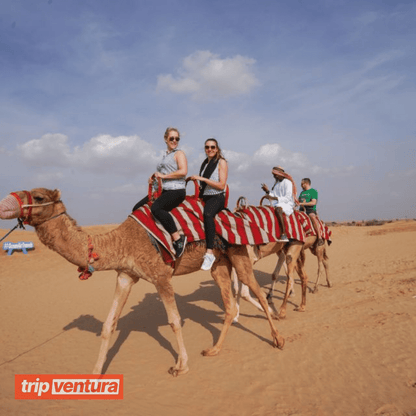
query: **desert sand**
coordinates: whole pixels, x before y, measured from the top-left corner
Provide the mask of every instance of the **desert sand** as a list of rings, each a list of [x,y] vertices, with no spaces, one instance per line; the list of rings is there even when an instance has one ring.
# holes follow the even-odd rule
[[[328,249],[332,288],[326,287],[324,278],[316,294],[308,292],[306,313],[294,311],[300,300],[300,288],[298,279],[295,296],[291,298],[285,320],[276,321],[277,328],[287,340],[283,351],[272,348],[269,326],[263,314],[248,303],[242,301],[239,322],[231,327],[223,349],[217,357],[203,357],[200,353],[217,339],[222,323],[223,310],[219,291],[209,273],[202,271],[173,279],[177,302],[184,322],[183,331],[189,358],[190,373],[174,378],[167,372],[176,359],[174,338],[163,307],[153,286],[146,282],[139,282],[133,289],[113,337],[105,374],[124,374],[124,400],[14,400],[14,374],[91,374],[98,353],[101,327],[112,303],[116,272],[97,272],[87,281],[79,281],[76,268],[40,243],[32,229],[13,232],[5,241],[33,241],[36,248],[27,254],[16,252],[10,256],[2,249],[0,253],[0,311],[2,332],[0,346],[0,415],[142,415],[203,416],[220,415],[259,416],[416,415],[416,222],[408,220],[370,227],[333,226],[333,243]],[[267,290],[277,257],[273,256],[262,260],[254,266],[258,282]],[[317,268],[316,259],[308,251],[306,263],[310,289],[314,287]],[[273,300],[276,307],[280,306],[286,281],[282,274]],[[116,226],[85,227],[92,233],[102,233]],[[1,221],[0,237],[12,227],[12,222]]]

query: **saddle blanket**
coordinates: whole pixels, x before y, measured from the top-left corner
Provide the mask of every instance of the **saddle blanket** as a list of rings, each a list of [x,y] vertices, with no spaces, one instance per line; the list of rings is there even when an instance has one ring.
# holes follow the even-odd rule
[[[276,216],[274,207],[270,206],[252,206],[250,205],[238,210],[236,214],[253,222],[258,223],[261,227],[266,228],[274,234],[276,233],[280,233],[279,223]],[[295,210],[290,216],[286,216],[283,212],[283,219],[285,227],[285,232],[288,238],[304,242],[307,235],[307,229],[313,225],[308,222],[306,222],[304,218],[299,218]]]
[[[294,211],[290,216],[286,216],[283,212],[283,219],[286,233],[289,238],[304,242],[306,237],[317,235],[310,218],[306,213],[298,211]],[[236,214],[251,221],[258,223],[261,227],[265,228],[265,227],[273,233],[274,230],[279,231],[279,225],[275,214],[274,207],[270,206],[247,206],[235,212]],[[318,222],[321,232],[322,238],[331,242],[330,238],[332,233],[326,225],[318,217]]]
[[[302,226],[305,231],[307,237],[310,236],[316,236],[317,234],[314,228],[311,220],[308,214],[304,212],[296,211],[300,222]],[[332,243],[331,238],[332,232],[324,222],[318,217],[317,218],[321,235],[323,239],[328,241],[328,245]]]
[[[273,225],[274,212],[272,208],[261,214],[261,222],[257,222],[233,213],[228,210],[223,210],[216,215],[215,219],[216,233],[229,243],[239,245],[259,245],[279,241],[281,233],[278,225]],[[174,220],[178,230],[182,230],[189,242],[205,240],[205,236],[203,218],[203,203],[198,199],[187,197],[184,202],[170,212]],[[173,259],[175,258],[171,237],[160,223],[160,222],[154,219],[148,205],[145,205],[129,215],[142,225],[168,252]],[[302,228],[296,217],[291,219],[292,227],[287,232],[288,237],[298,239],[303,242],[305,238]]]

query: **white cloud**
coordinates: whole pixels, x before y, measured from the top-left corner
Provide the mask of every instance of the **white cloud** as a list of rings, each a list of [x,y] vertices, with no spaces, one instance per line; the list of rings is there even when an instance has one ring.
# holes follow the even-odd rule
[[[36,174],[35,173],[33,180],[36,183],[40,183],[45,187],[51,187],[51,188],[55,187],[57,183],[59,183],[60,180],[64,178],[64,174],[61,172],[41,172]]]
[[[305,155],[299,152],[293,152],[284,148],[278,144],[267,144],[262,146],[254,153],[253,157],[253,161],[257,164],[266,164],[272,167],[278,165],[282,167],[286,170],[302,167],[310,166],[310,163]]]
[[[72,171],[88,172],[99,175],[119,175],[123,177],[132,178],[137,175],[142,175],[146,178],[153,172],[161,157],[161,152],[154,149],[152,145],[138,136],[118,136],[102,135],[94,137],[79,147],[71,148],[67,136],[60,134],[47,134],[38,139],[29,141],[17,147],[18,151],[24,162],[29,162],[30,166],[37,168],[33,177],[40,181],[49,183],[63,178],[62,169],[66,168]],[[275,143],[261,146],[251,154],[224,149],[223,153],[227,160],[230,167],[230,176],[238,175],[238,180],[248,183],[269,173],[273,166],[281,166],[289,173],[293,175],[306,171],[315,174],[325,174],[348,175],[354,172],[354,166],[339,167],[332,169],[314,165],[304,153],[293,151]],[[199,153],[196,157],[189,157],[196,152],[188,146],[186,153],[188,157],[188,175],[193,174],[198,171],[201,162],[205,156]],[[129,188],[117,187],[120,193]]]
[[[76,148],[74,152],[76,163],[86,169],[92,170],[95,172],[104,172],[109,171],[120,174],[129,176],[139,172],[145,172],[153,169],[158,160],[158,155],[153,146],[137,136],[123,136],[113,137],[109,135],[101,135],[93,138],[84,144],[82,148]]]
[[[192,98],[197,99],[213,98],[234,96],[249,93],[252,89],[260,84],[252,70],[256,60],[239,55],[229,58],[221,59],[218,54],[214,54],[209,51],[198,51],[184,59],[182,67],[178,72],[177,78],[171,74],[159,75],[157,86],[159,90],[166,89],[179,94],[191,94]]]
[[[101,135],[92,138],[81,147],[71,148],[68,142],[68,137],[62,134],[46,134],[39,139],[31,140],[18,147],[18,152],[25,162],[29,162],[32,167],[70,167],[96,173],[106,173],[119,174],[127,176],[133,176],[137,173],[148,172],[154,168],[159,159],[158,155],[153,146],[137,136],[123,136],[113,137],[109,135]]]
[[[16,146],[22,158],[34,166],[67,166],[71,159],[70,148],[68,142],[68,137],[62,134],[45,134],[39,139],[35,139],[27,142],[22,145]]]

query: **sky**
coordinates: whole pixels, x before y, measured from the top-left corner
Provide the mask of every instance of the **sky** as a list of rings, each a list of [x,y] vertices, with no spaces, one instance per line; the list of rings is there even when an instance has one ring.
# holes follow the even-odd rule
[[[318,193],[318,213],[324,221],[357,221],[375,219],[416,218],[416,117],[416,1],[322,0],[118,0],[1,0],[0,12],[0,199],[14,191],[42,187],[60,190],[68,213],[81,225],[123,223],[133,207],[147,192],[147,179],[154,171],[166,147],[162,136],[168,126],[177,127],[181,134],[180,146],[188,158],[188,175],[197,174],[204,157],[204,141],[211,136],[217,139],[229,164],[230,209],[234,208],[237,198],[244,195],[250,204],[257,205],[263,195],[261,182],[273,186],[272,167],[277,165],[293,176],[299,192],[301,178],[309,177]],[[14,225],[0,220],[0,229]],[[194,193],[190,184],[188,194]]]

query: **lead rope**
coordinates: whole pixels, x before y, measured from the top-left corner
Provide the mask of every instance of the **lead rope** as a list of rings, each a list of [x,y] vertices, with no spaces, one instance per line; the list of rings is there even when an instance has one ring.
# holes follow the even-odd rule
[[[7,234],[0,239],[0,243],[2,241],[9,235],[17,228],[21,228],[25,230],[25,228],[23,224],[23,221],[19,218],[18,217],[18,222],[15,227],[10,230]]]
[[[82,280],[86,280],[92,275],[95,270],[93,266],[92,265],[95,261],[99,259],[99,257],[97,253],[93,251],[94,249],[91,236],[88,236],[88,249],[87,262],[87,266],[84,268],[80,266],[77,271],[80,272],[79,279]]]

